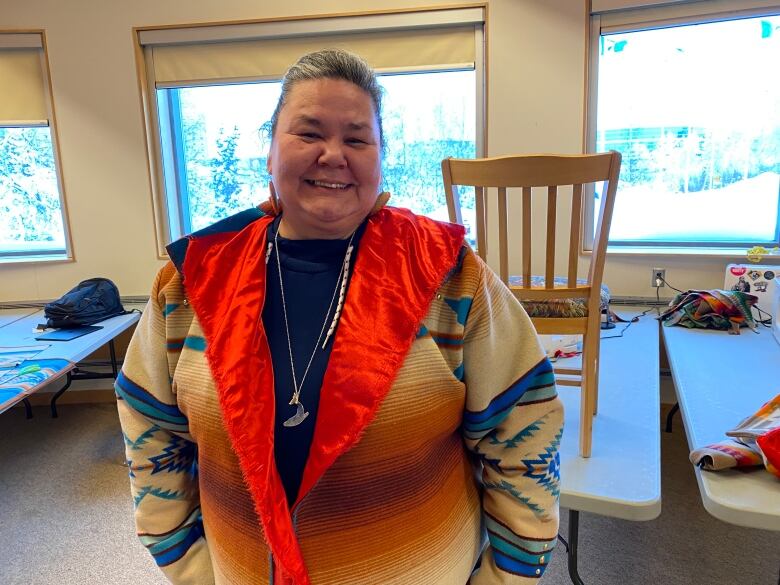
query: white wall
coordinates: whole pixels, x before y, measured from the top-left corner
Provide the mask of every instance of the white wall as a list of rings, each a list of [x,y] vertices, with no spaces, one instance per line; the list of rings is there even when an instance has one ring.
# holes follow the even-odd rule
[[[141,109],[133,50],[132,27],[263,18],[452,4],[452,0],[436,1],[378,0],[370,5],[358,0],[288,0],[282,3],[265,0],[183,0],[91,1],[27,0],[23,2],[5,2],[0,17],[0,30],[35,28],[46,29],[61,151],[62,167],[76,262],[69,263],[0,265],[0,301],[52,299],[59,296],[81,279],[99,275],[114,279],[123,295],[145,295],[162,261],[157,259]],[[582,152],[585,42],[587,31],[585,0],[490,0],[488,28],[489,49],[488,154],[495,155],[516,152]],[[666,267],[668,280],[680,288],[722,286],[725,259],[630,258],[608,257],[605,278],[616,295],[651,296],[649,267]]]

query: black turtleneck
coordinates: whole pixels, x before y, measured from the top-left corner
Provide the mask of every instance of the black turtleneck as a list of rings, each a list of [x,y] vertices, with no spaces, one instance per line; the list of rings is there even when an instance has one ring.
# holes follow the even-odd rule
[[[275,410],[274,449],[276,464],[290,507],[294,502],[298,493],[314,432],[322,383],[333,344],[332,335],[323,351],[322,342],[330,326],[338,299],[338,292],[331,308],[328,312],[348,245],[348,240],[290,240],[280,236],[267,264],[266,297],[262,317],[270,348],[273,366],[275,390]],[[285,427],[282,423],[296,413],[296,407],[289,405],[294,389],[281,294],[277,253],[281,264],[288,325],[296,379],[300,385],[313,351],[314,356],[302,387],[299,400],[309,414],[299,426]],[[268,228],[268,242],[273,242],[280,221],[278,217]],[[357,241],[363,230],[361,225],[353,241],[354,247],[350,262],[350,271],[356,259]],[[314,348],[327,317],[327,322],[316,350]]]

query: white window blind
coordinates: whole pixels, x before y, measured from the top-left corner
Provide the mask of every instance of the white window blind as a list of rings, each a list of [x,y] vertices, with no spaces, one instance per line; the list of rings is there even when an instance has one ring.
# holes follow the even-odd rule
[[[277,79],[303,54],[326,47],[344,48],[361,55],[377,70],[412,68],[473,67],[477,57],[475,27],[482,27],[485,13],[481,7],[408,13],[312,19],[139,31],[139,43],[144,46],[148,72],[157,88],[225,82]]]
[[[620,10],[599,14],[599,26],[602,33],[616,32],[620,31],[653,28],[672,25],[676,22],[687,24],[697,20],[709,22],[734,18],[735,13],[739,12],[744,14],[770,12],[780,7],[780,0],[679,0],[671,4],[656,6],[648,6],[640,9],[630,10]],[[594,0],[592,13],[597,13],[597,2]]]
[[[35,124],[45,123],[48,119],[42,68],[42,40],[39,34],[0,33],[0,89],[0,125]]]

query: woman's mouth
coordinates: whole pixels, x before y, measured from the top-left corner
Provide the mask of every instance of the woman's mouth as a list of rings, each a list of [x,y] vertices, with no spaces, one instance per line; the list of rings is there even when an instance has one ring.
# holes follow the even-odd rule
[[[347,183],[332,182],[328,181],[306,179],[305,182],[313,186],[317,187],[321,187],[336,190],[340,190],[345,189],[351,185]]]

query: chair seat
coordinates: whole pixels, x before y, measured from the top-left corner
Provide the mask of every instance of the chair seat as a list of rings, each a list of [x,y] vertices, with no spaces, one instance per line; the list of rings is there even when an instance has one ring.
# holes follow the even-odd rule
[[[561,299],[537,300],[522,300],[521,304],[531,318],[563,318],[584,317],[588,315],[586,299],[582,298],[565,298]],[[601,308],[608,307],[610,300],[610,292],[606,284],[601,285]],[[541,289],[545,287],[543,276],[532,275],[531,280],[531,289]],[[568,279],[564,277],[554,277],[554,288],[568,288]],[[523,276],[509,276],[509,284],[513,286],[523,286]],[[583,279],[577,279],[577,285],[586,285],[587,281]]]

